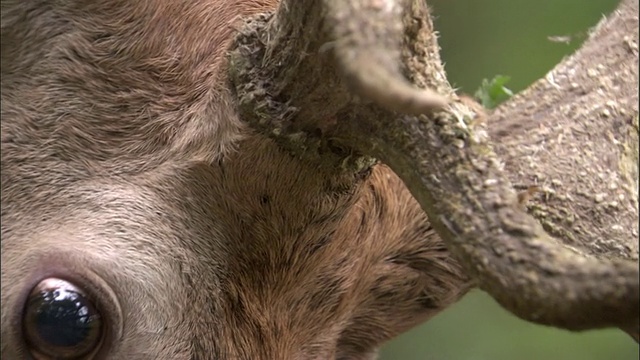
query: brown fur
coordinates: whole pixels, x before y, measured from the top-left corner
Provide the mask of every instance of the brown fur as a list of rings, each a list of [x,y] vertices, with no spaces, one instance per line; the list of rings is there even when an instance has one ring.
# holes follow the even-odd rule
[[[452,260],[419,207],[396,176],[383,166],[376,166],[369,175],[319,175],[314,165],[291,158],[271,141],[249,131],[238,118],[225,83],[225,53],[240,18],[274,8],[276,0],[136,0],[19,0],[2,2],[2,134],[2,306],[2,359],[21,359],[28,353],[21,335],[21,313],[26,295],[41,278],[57,276],[72,280],[97,297],[110,333],[98,357],[121,359],[371,359],[381,343],[423,321],[460,297],[470,287],[456,262]]]

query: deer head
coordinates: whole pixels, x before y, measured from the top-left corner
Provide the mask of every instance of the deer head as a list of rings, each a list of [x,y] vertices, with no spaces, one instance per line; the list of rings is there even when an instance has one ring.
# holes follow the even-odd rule
[[[466,127],[475,114],[457,98],[444,76],[426,6],[422,1],[311,1],[153,0],[2,1],[2,179],[2,358],[80,359],[373,359],[381,343],[425,320],[453,303],[476,283],[514,313],[529,320],[574,329],[615,326],[634,332],[638,317],[638,271],[635,263],[571,253],[555,241],[519,206],[482,129]],[[466,192],[456,192],[461,181],[473,184]],[[545,277],[552,259],[557,276]]]
[[[470,284],[437,236],[416,201],[386,166],[367,166],[358,171],[320,171],[314,162],[297,159],[270,139],[242,123],[228,83],[226,54],[243,17],[275,9],[274,1],[155,1],[2,2],[2,358],[71,359],[369,359],[383,341],[427,319],[460,297]],[[82,321],[81,327],[70,330],[73,323]]]

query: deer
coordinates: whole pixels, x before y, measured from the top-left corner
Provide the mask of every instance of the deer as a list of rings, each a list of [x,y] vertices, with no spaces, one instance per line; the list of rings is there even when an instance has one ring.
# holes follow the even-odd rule
[[[529,316],[520,307],[539,299],[530,293],[500,296],[503,287],[524,285],[509,278],[490,278],[491,268],[473,254],[481,245],[463,245],[470,232],[480,239],[483,228],[468,230],[444,206],[421,189],[449,182],[432,168],[414,167],[409,159],[420,158],[420,152],[393,141],[385,126],[357,119],[393,118],[403,113],[404,127],[415,130],[420,116],[445,125],[452,113],[464,122],[478,115],[461,101],[443,78],[435,75],[442,71],[437,54],[419,46],[401,52],[409,32],[429,47],[435,45],[426,3],[413,1],[164,0],[2,1],[1,37],[1,210],[2,261],[1,350],[3,359],[374,359],[383,343],[440,313],[476,286],[488,291],[505,307],[528,320],[576,330],[616,326],[634,335],[637,328],[637,271],[632,248],[619,259],[594,259],[587,250],[576,263],[594,266],[595,281],[578,284],[563,301],[575,310],[571,315],[554,301]],[[510,235],[540,235],[535,220],[514,200]],[[586,273],[570,263],[558,265],[568,285]],[[368,19],[360,36],[354,19]],[[483,132],[459,141],[484,141]],[[548,252],[567,251],[554,242]],[[555,289],[555,277],[540,289]],[[418,181],[431,170],[431,181]],[[616,289],[602,285],[605,276]],[[535,248],[547,256],[545,244]],[[603,288],[592,292],[594,282]]]
[[[2,15],[2,358],[71,359],[81,358],[148,359],[370,359],[383,341],[429,318],[461,296],[469,287],[469,280],[436,235],[416,202],[391,170],[380,165],[356,173],[317,177],[315,164],[297,161],[267,138],[251,131],[239,118],[224,82],[225,50],[229,47],[238,18],[274,9],[275,1],[195,1],[182,2],[164,1],[99,1],[52,4],[45,2],[3,2]],[[55,311],[55,305],[43,305],[43,291],[74,290],[98,320],[64,338],[44,334],[45,321],[23,316],[31,311]]]

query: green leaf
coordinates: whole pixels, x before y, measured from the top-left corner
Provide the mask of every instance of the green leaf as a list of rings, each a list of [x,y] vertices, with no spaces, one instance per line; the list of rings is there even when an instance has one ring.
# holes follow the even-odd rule
[[[504,85],[509,82],[511,78],[508,76],[500,75],[496,75],[492,80],[483,79],[482,84],[479,89],[475,92],[474,96],[478,99],[485,108],[495,108],[500,103],[513,96],[513,92]]]

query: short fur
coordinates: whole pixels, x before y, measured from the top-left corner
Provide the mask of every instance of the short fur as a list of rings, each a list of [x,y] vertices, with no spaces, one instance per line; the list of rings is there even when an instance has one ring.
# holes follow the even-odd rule
[[[69,278],[96,296],[110,330],[99,357],[113,359],[372,359],[381,343],[423,321],[458,299],[470,285],[430,226],[423,212],[396,176],[386,166],[375,166],[369,174],[319,177],[315,166],[290,157],[270,140],[252,132],[238,118],[225,79],[225,53],[241,18],[275,8],[276,0],[15,0],[2,2],[1,62],[2,311],[1,315],[2,359],[20,359],[28,353],[19,328],[26,294],[42,278],[53,276]]]

